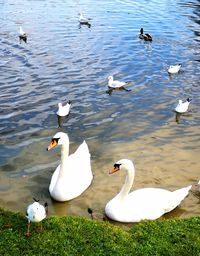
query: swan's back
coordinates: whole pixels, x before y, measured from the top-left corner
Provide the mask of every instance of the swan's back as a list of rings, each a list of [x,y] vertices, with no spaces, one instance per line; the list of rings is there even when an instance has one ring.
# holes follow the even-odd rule
[[[118,199],[118,195],[109,202],[108,203],[105,210],[108,217],[115,220],[123,222],[138,222],[144,219],[148,219],[153,220],[158,218],[164,214],[171,211],[179,205],[183,199],[187,196],[191,186],[187,186],[189,187],[182,188],[172,192],[164,189],[156,188],[145,188],[136,190],[130,193],[123,202]]]

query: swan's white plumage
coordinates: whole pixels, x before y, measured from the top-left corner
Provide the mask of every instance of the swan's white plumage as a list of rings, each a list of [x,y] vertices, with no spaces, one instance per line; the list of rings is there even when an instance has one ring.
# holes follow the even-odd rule
[[[191,101],[189,98],[184,102],[181,100],[179,100],[179,102],[175,109],[174,110],[179,113],[184,113],[188,111],[188,109],[189,105]]]
[[[115,89],[120,88],[128,84],[128,82],[124,82],[116,80],[113,80],[113,76],[109,76],[108,79],[108,87]]]
[[[59,116],[63,116],[61,117],[69,115],[70,110],[71,106],[70,100],[66,105],[62,105],[62,103],[58,103],[58,108],[57,115]]]
[[[148,219],[153,220],[158,218],[164,214],[172,210],[177,207],[186,196],[191,188],[191,186],[185,187],[172,192],[164,189],[156,188],[145,188],[139,189],[129,193],[134,179],[134,175],[135,171],[133,163],[130,160],[124,159],[121,160],[116,163],[121,164],[120,169],[127,171],[125,183],[121,190],[112,200],[108,202],[105,208],[105,212],[108,217],[116,221],[125,222],[138,222],[144,219]]]
[[[173,74],[178,73],[180,71],[181,65],[182,64],[177,64],[175,65],[171,65],[168,69],[168,73]]]
[[[91,167],[89,150],[86,142],[84,140],[83,142],[74,153],[68,156],[69,148],[69,139],[67,134],[62,132],[58,132],[53,138],[59,138],[58,145],[61,145],[61,163],[56,169],[52,176],[49,188],[50,193],[52,198],[58,201],[67,201],[79,196],[83,192],[88,188],[92,181],[93,177]]]

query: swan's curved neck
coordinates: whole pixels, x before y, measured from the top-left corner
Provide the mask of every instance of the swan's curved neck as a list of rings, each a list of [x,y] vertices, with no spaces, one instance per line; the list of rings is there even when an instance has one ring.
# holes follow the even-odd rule
[[[131,189],[134,179],[135,171],[134,166],[129,166],[131,167],[127,168],[127,173],[126,177],[125,182],[121,190],[117,196],[120,200],[124,200],[129,193],[129,192]]]
[[[66,163],[69,153],[69,142],[65,142],[67,143],[61,145],[61,158],[60,171],[60,175],[62,175],[64,171],[65,173],[66,171]]]

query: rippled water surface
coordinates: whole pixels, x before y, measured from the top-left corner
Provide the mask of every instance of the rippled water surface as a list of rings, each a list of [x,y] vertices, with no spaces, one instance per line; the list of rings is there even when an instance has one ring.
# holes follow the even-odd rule
[[[123,183],[124,173],[119,173],[109,177],[108,173],[114,162],[122,158],[133,159],[136,167],[135,188],[152,186],[166,188],[172,190],[195,183],[200,179],[199,163],[200,135],[199,129],[200,121],[200,53],[199,49],[200,35],[200,0],[160,1],[105,0],[99,1],[87,0],[83,1],[51,0],[29,0],[6,1],[0,0],[0,84],[1,88],[0,129],[1,138],[0,157],[0,193],[1,207],[23,212],[34,196],[42,202],[48,201],[50,215],[71,215],[88,216],[87,208],[91,207],[98,213],[102,214],[106,203],[118,192]],[[58,131],[68,132],[70,140],[70,152],[74,151],[85,138],[90,148],[94,180],[89,189],[79,197],[67,203],[57,203],[51,200],[48,190],[51,176],[60,160],[60,149],[49,152],[45,150],[51,138]],[[200,214],[199,196],[194,185],[193,190],[180,206],[166,217],[186,217]],[[128,87],[131,91],[114,91],[111,95],[107,94],[107,78],[113,74],[115,79],[133,81]],[[72,102],[71,113],[59,128],[56,114],[58,102],[66,102],[69,98]],[[177,119],[173,110],[180,98],[184,100],[188,97],[193,98],[188,112]],[[86,26],[79,27],[78,15],[80,11],[92,19],[90,29]],[[146,43],[137,38],[141,27],[153,36],[153,43]],[[182,63],[181,73],[170,77],[167,72],[168,65]],[[19,43],[18,37],[19,25],[28,33],[28,43]]]

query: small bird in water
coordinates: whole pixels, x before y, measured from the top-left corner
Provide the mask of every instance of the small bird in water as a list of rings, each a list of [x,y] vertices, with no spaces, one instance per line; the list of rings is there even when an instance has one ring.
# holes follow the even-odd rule
[[[150,34],[146,33],[145,34],[143,28],[141,28],[140,31],[139,38],[144,40],[147,41],[152,41],[152,36]]]
[[[188,99],[184,102],[181,100],[179,100],[179,102],[175,109],[174,110],[179,113],[183,113],[187,112],[189,105],[191,101],[191,99],[187,98]]]
[[[21,26],[20,25],[19,38],[21,43],[22,39],[26,44],[27,42],[27,35],[23,30]]]
[[[181,64],[177,64],[175,65],[170,65],[168,69],[168,73],[171,74],[175,74],[179,72],[181,67]]]
[[[128,89],[125,89],[124,86],[130,84],[128,83],[132,83],[130,81],[124,82],[116,80],[113,80],[113,76],[109,76],[108,79],[108,87],[114,89],[118,89],[123,88],[126,90]],[[130,91],[129,89],[128,91]]]
[[[28,220],[28,222],[26,234],[27,237],[30,236],[30,222],[35,222],[39,223],[40,222],[44,219],[46,218],[48,210],[48,204],[46,203],[45,202],[44,206],[39,203],[39,200],[36,200],[34,197],[33,199],[35,202],[31,204],[27,207],[26,216],[26,217]],[[40,231],[42,231],[42,224],[40,224]]]
[[[89,21],[91,20],[91,19],[84,17],[82,13],[79,13],[80,17],[79,15],[79,21],[80,25],[88,25],[86,26],[91,27],[91,25]]]
[[[65,116],[69,115],[70,110],[71,106],[71,102],[70,99],[66,105],[62,105],[62,103],[58,103],[58,108],[57,115],[60,116],[64,117]]]

